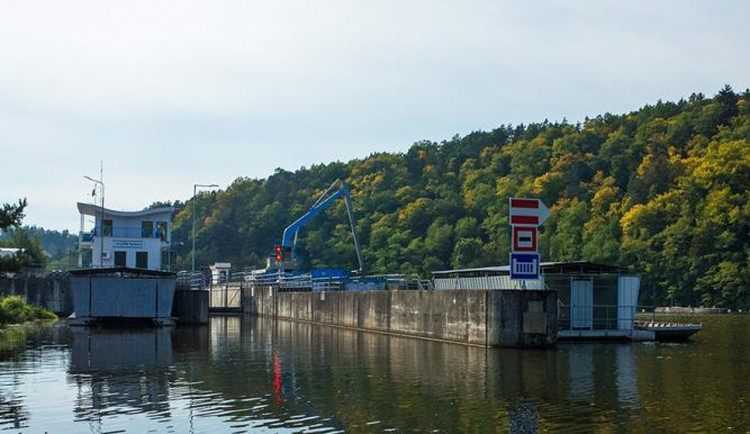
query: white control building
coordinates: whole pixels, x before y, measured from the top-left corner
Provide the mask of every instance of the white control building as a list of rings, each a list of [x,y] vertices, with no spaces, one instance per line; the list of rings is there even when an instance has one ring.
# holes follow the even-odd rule
[[[90,267],[98,268],[105,267],[123,267],[153,270],[162,270],[168,266],[171,241],[171,221],[174,207],[153,208],[140,211],[117,211],[90,204],[78,202],[77,206],[80,213],[81,223],[79,237],[79,267],[85,268]],[[86,217],[94,217],[94,227],[85,232]]]

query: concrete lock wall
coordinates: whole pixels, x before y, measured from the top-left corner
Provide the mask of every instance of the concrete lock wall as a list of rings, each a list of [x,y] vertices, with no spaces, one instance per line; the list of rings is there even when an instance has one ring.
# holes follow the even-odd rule
[[[43,307],[55,313],[60,316],[65,316],[70,315],[73,311],[73,302],[70,282],[67,276],[62,275],[60,276],[37,277],[33,276],[0,277],[0,295],[4,296],[15,295],[19,295],[23,297],[27,303]]]
[[[495,290],[409,291],[321,292],[276,292],[272,287],[244,287],[244,313],[402,335],[408,335],[471,344],[497,347],[542,348],[553,347],[557,341],[556,295],[554,291]]]
[[[179,289],[174,292],[174,298],[171,315],[178,318],[178,324],[208,324],[209,310],[209,292],[204,290]]]

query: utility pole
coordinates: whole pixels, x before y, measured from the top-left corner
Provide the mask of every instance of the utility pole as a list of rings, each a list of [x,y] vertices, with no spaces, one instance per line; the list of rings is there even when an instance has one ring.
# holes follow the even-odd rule
[[[99,229],[100,246],[99,261],[99,266],[103,268],[103,256],[104,252],[103,248],[104,242],[103,223],[104,219],[104,214],[105,186],[103,182],[103,161],[100,161],[100,179],[94,179],[86,175],[83,175],[84,178],[93,182],[101,186],[101,215]]]

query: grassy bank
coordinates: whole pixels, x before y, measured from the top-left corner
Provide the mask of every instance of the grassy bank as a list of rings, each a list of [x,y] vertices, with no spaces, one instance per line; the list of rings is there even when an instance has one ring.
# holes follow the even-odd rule
[[[0,327],[10,324],[18,324],[30,321],[39,320],[43,320],[58,319],[55,314],[43,308],[27,304],[23,298],[19,296],[0,296]]]

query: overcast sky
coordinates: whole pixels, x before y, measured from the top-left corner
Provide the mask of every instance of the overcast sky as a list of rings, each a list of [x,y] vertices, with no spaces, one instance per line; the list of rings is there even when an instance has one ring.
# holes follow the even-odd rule
[[[0,204],[26,197],[30,203],[23,224],[78,231],[77,201],[90,201],[93,184],[82,175],[97,177],[103,160],[107,208],[138,210],[157,200],[189,200],[195,183],[227,185],[238,177],[266,178],[278,167],[290,170],[313,164],[364,157],[377,151],[404,152],[418,139],[440,140],[509,123],[567,120],[574,122],[606,112],[625,113],[660,99],[673,101],[699,91],[711,97],[726,83],[741,91],[750,86],[750,1],[474,1],[346,0],[135,1],[7,0],[0,3]]]

